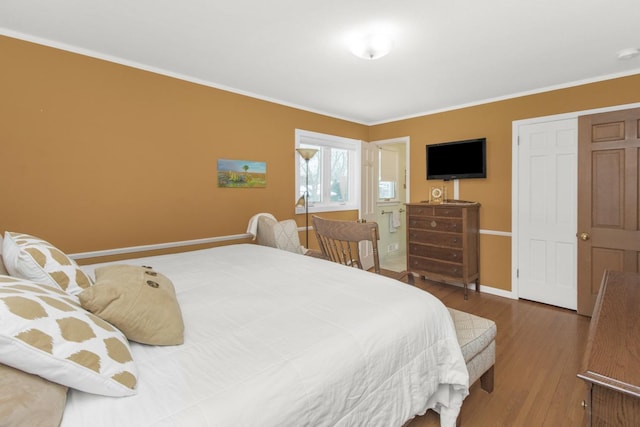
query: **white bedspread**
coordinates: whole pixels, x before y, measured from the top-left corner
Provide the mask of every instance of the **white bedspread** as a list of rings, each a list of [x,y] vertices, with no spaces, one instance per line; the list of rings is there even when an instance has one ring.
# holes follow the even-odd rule
[[[147,265],[168,276],[174,283],[185,323],[185,345],[170,347],[155,347],[132,343],[132,350],[139,372],[138,395],[124,398],[103,397],[70,390],[62,427],[141,426],[401,426],[405,421],[434,407],[440,408],[442,426],[453,426],[461,404],[468,391],[468,373],[458,345],[451,319],[445,307],[433,296],[410,286],[381,276],[321,260],[258,245],[242,244],[178,254],[128,260],[119,263]]]

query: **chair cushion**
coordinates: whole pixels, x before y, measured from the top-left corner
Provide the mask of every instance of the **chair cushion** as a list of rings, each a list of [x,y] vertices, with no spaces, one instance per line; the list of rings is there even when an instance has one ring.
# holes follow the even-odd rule
[[[303,252],[299,239],[297,224],[294,220],[284,220],[279,222],[265,216],[261,216],[258,220],[257,235],[258,244],[265,246],[273,247],[295,253],[302,254]]]
[[[458,340],[465,362],[469,362],[475,356],[491,344],[495,340],[496,334],[496,325],[494,321],[465,312],[449,308],[449,311],[455,326]]]

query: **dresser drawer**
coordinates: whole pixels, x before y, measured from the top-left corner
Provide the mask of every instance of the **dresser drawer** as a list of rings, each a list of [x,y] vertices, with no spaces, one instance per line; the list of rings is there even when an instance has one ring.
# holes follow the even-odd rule
[[[429,273],[424,273],[427,277],[430,272],[437,275],[445,276],[456,279],[462,279],[463,275],[463,265],[461,264],[441,262],[439,261],[422,258],[414,256],[409,256],[408,269],[415,272],[428,272]]]
[[[456,248],[462,248],[463,240],[460,234],[438,232],[414,229],[409,229],[408,234],[408,239],[409,243],[418,242],[432,245]]]
[[[408,226],[410,228],[438,231],[453,232],[462,232],[462,218],[430,217],[410,216]]]
[[[458,206],[436,205],[407,205],[407,212],[409,216],[426,216],[451,217],[462,218],[462,208]]]
[[[459,249],[448,248],[444,247],[410,243],[409,246],[409,251],[410,255],[452,262],[463,262],[463,251]]]
[[[464,295],[467,300],[467,288],[469,283],[475,282],[476,289],[479,293],[479,207],[479,203],[460,201],[453,201],[445,204],[430,204],[426,202],[407,204],[406,214],[407,234],[407,269],[431,280],[456,283],[462,282],[464,286]]]

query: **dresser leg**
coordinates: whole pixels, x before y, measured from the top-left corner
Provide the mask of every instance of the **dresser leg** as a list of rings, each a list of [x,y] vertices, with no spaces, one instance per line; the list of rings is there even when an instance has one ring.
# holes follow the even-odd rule
[[[475,280],[476,290],[477,293],[481,292],[480,291],[480,287],[479,278]]]
[[[468,285],[465,281],[464,286],[464,300],[468,300]]]

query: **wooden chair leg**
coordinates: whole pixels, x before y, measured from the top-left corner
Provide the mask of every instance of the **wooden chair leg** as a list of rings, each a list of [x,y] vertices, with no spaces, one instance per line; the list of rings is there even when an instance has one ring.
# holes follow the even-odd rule
[[[416,284],[415,283],[415,280],[413,274],[410,272],[409,271],[406,277],[407,281],[407,284],[412,285]]]
[[[491,366],[480,378],[481,384],[481,388],[485,391],[489,393],[493,392],[494,386],[494,366]]]

